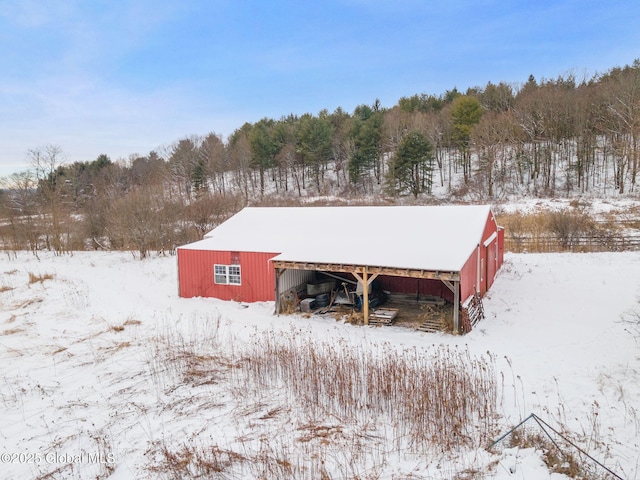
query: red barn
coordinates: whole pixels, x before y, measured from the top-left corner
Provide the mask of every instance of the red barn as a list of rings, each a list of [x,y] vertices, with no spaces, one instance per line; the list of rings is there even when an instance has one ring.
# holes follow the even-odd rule
[[[361,206],[355,207],[328,207],[246,208],[207,234],[203,240],[178,248],[179,296],[184,297],[209,297],[247,302],[275,301],[277,311],[285,293],[313,281],[319,272],[354,275],[366,293],[374,277],[383,289],[396,293],[439,296],[456,305],[464,305],[466,300],[483,296],[491,285],[503,261],[504,247],[504,230],[499,227],[489,206]],[[454,331],[461,331],[470,328],[462,324],[458,309],[454,309]]]

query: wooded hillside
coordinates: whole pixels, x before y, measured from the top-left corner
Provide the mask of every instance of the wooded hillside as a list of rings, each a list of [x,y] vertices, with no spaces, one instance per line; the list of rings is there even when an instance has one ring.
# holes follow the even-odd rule
[[[226,139],[213,132],[205,136],[188,136],[160,150],[114,162],[105,154],[92,161],[65,164],[63,147],[50,145],[34,148],[29,154],[33,169],[4,178],[0,199],[0,241],[5,248],[51,249],[61,251],[89,248],[135,249],[143,256],[150,249],[174,250],[175,246],[196,239],[247,204],[291,204],[319,196],[368,203],[430,203],[447,199],[495,202],[514,196],[558,197],[628,195],[637,191],[640,131],[640,60],[632,64],[580,82],[572,76],[538,81],[532,76],[523,85],[491,84],[459,92],[455,88],[440,95],[419,94],[401,98],[393,108],[383,108],[377,100],[371,105],[359,105],[351,114],[341,109],[246,123]]]

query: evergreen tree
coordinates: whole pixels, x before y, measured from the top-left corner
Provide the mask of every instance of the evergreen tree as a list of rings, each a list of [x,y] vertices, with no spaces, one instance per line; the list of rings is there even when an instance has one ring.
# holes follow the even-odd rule
[[[316,184],[317,190],[321,189],[320,182],[327,164],[332,155],[332,144],[333,128],[327,115],[316,117],[308,114],[303,116],[300,120],[297,131],[297,149],[302,157],[304,163],[311,171],[312,176]]]
[[[469,181],[471,170],[471,157],[469,148],[471,135],[474,126],[479,123],[481,117],[483,112],[482,106],[477,97],[467,96],[458,96],[453,100],[451,108],[452,130],[453,141],[461,153],[462,159],[463,171],[465,183]]]
[[[365,105],[361,105],[356,108],[354,112],[354,121],[351,131],[351,136],[353,143],[353,151],[348,165],[351,184],[356,184],[360,182],[365,174],[374,170],[375,175],[379,178],[380,170],[379,162],[382,151],[382,139],[383,113],[380,111],[376,111]]]
[[[275,156],[278,151],[277,145],[274,143],[273,132],[274,121],[270,119],[264,118],[254,125],[249,136],[249,143],[251,150],[251,161],[250,166],[254,169],[258,169],[260,177],[260,195],[263,196],[265,189],[265,171],[275,165]]]
[[[386,179],[388,188],[392,190],[394,194],[403,194],[412,193],[416,198],[420,193],[431,193],[433,164],[434,157],[433,152],[433,147],[424,134],[418,131],[411,131],[402,138],[391,161]]]

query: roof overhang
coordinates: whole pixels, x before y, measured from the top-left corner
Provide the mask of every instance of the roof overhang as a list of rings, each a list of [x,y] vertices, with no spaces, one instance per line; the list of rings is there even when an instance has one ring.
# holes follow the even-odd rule
[[[388,267],[364,265],[350,264],[322,263],[291,261],[272,259],[273,267],[279,269],[287,269],[308,270],[349,273],[360,273],[365,269],[368,274],[385,275],[403,277],[455,281],[460,281],[460,272],[454,271],[444,271],[417,269]]]

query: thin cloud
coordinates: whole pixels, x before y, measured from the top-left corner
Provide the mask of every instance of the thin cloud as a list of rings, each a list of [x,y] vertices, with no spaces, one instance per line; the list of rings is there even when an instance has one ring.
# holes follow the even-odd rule
[[[439,94],[454,87],[462,90],[492,82],[524,82],[531,73],[538,78],[555,77],[571,70],[598,72],[633,62],[640,39],[640,3],[628,0],[612,5],[589,1],[561,0],[557,2],[437,1],[401,0],[397,2],[377,2],[370,0],[330,0],[326,2],[196,0],[188,2],[125,0],[116,2],[0,0],[0,42],[10,47],[0,51],[0,164],[15,166],[29,148],[48,143],[60,145],[70,161],[89,160],[102,153],[115,157],[148,151],[187,135],[215,132],[226,136],[245,122],[343,107],[346,111],[379,98],[390,107],[401,97],[418,93]]]

